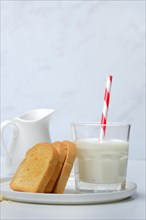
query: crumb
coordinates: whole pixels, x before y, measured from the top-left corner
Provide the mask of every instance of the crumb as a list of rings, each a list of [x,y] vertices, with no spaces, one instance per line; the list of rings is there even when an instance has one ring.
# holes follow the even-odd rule
[[[14,201],[10,200],[7,200],[7,202],[12,203]]]
[[[3,198],[1,194],[0,196],[0,202],[4,201],[3,200]]]

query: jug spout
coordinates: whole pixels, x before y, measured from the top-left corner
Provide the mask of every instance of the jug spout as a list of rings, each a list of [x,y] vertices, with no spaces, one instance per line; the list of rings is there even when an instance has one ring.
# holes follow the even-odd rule
[[[46,118],[50,118],[48,117],[53,114],[55,111],[54,109],[36,109],[25,113],[16,119],[21,121],[24,122],[31,122],[40,121]]]

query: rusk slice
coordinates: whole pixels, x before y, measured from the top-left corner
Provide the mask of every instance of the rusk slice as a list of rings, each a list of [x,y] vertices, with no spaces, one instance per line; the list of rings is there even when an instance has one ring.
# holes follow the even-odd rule
[[[45,189],[47,184],[51,178],[52,176],[58,161],[59,157],[57,150],[50,144],[48,143],[41,143],[36,145],[32,148],[26,153],[25,157],[18,168],[10,184],[11,189],[16,190],[14,191],[31,192],[36,192],[43,193]]]
[[[59,159],[54,171],[53,175],[52,175],[51,179],[48,183],[45,189],[46,194],[47,193],[51,192],[58,177],[61,171],[66,155],[66,147],[63,146],[65,145],[60,142],[54,142],[52,145],[57,151],[59,155]]]
[[[64,141],[61,143],[63,143],[67,151],[67,153],[65,161],[63,165],[63,167],[57,181],[56,182],[56,183],[52,191],[54,193],[63,193],[65,189],[65,187],[66,185],[71,172],[73,165],[76,155],[76,145],[73,143],[68,141]]]

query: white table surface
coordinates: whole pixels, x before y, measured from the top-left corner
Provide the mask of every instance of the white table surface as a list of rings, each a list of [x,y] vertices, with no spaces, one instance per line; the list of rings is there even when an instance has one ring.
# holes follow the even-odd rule
[[[139,220],[146,219],[145,210],[145,161],[141,160],[129,160],[128,169],[128,180],[136,183],[138,187],[137,189],[137,193],[130,198],[126,200],[118,202],[106,204],[88,205],[54,205],[32,204],[6,201],[4,200],[0,203],[1,209],[1,219],[30,219],[94,219],[123,220],[125,219],[134,220],[134,219]]]

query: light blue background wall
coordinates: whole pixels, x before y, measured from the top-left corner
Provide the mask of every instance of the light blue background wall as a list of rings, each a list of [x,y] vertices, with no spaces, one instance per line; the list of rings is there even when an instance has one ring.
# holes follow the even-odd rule
[[[1,4],[1,80],[2,84],[1,93],[1,120],[10,119],[27,111],[36,108],[53,108],[57,111],[52,117],[50,129],[52,140],[71,139],[71,131],[70,126],[71,122],[99,121],[101,116],[106,77],[108,74],[113,73],[113,82],[110,106],[108,120],[113,121],[130,122],[132,126],[130,141],[130,158],[143,159],[145,154],[145,112],[144,105],[145,100],[144,49],[144,1],[55,1],[3,1]]]

